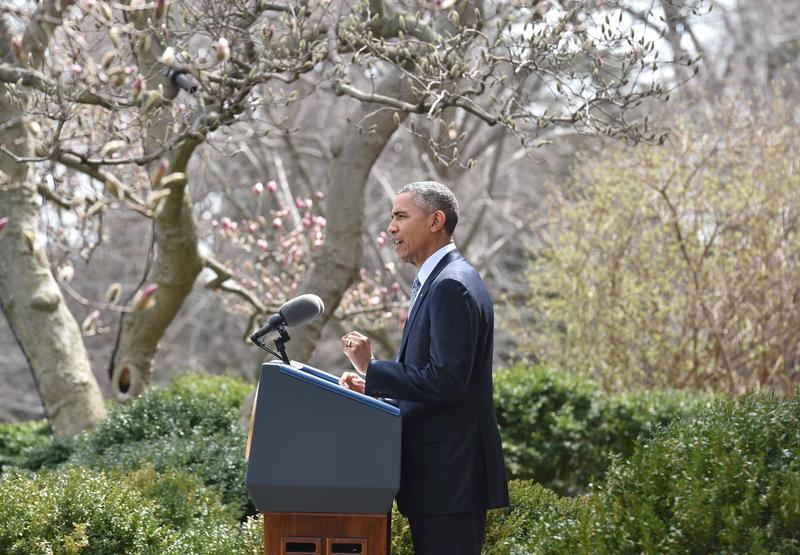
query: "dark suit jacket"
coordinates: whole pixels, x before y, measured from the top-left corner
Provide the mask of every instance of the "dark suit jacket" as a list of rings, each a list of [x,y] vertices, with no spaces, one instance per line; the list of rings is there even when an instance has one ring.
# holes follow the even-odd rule
[[[397,498],[400,511],[407,515],[418,515],[469,512],[508,505],[508,492],[501,444],[492,397],[493,311],[491,299],[479,275],[455,249],[443,258],[421,288],[404,330],[403,339],[395,361],[372,360],[367,370],[366,394],[399,400],[403,421],[401,483]]]

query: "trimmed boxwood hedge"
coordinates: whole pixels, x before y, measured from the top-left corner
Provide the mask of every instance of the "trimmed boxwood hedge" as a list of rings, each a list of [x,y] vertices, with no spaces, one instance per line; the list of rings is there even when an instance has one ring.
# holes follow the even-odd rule
[[[630,460],[616,460],[603,481],[591,488],[589,494],[576,498],[560,498],[530,482],[512,483],[512,507],[491,517],[484,553],[616,555],[653,554],[800,554],[800,398],[782,400],[772,397],[751,396],[740,400],[720,399],[699,408],[696,413],[678,419],[635,448]]]
[[[593,385],[545,370],[515,370],[498,376],[496,383],[504,440],[515,448],[506,456],[519,472],[547,478],[564,489],[577,490],[591,474],[603,475],[611,454],[611,469],[582,496],[562,497],[532,480],[511,480],[511,507],[490,512],[484,554],[800,553],[800,400],[753,396],[738,400],[683,397],[673,392],[605,397]],[[128,405],[112,408],[108,420],[97,430],[68,441],[55,441],[45,424],[0,425],[0,553],[145,553],[246,554],[260,552],[262,542],[260,518],[247,518],[242,431],[238,429],[239,403],[250,387],[227,378],[184,375],[167,387],[151,391]],[[393,518],[393,554],[413,553],[406,521],[395,511]]]
[[[785,401],[774,397],[751,396],[738,400],[719,400],[705,407],[696,414],[673,423],[635,451],[628,461],[615,464],[593,496],[591,513],[586,523],[592,552],[613,554],[654,553],[800,553],[800,396]]]
[[[560,497],[552,491],[531,481],[521,480],[509,481],[510,508],[488,511],[483,555],[529,554],[533,545],[550,553],[567,553],[572,544],[570,534],[582,511],[586,511],[586,497]],[[414,555],[413,546],[408,521],[394,509],[392,516],[392,555]]]
[[[245,435],[239,423],[242,400],[252,387],[232,378],[199,374],[178,375],[169,385],[149,391],[129,404],[116,406],[97,429],[75,439],[72,453],[66,464],[72,466],[83,466],[100,470],[133,470],[150,464],[158,473],[178,468],[195,475],[207,486],[218,489],[223,500],[240,519],[255,512],[245,488],[246,461],[244,455]]]
[[[168,554],[229,555],[233,553],[252,554],[260,553],[263,548],[259,519],[252,519],[241,524],[227,515],[228,511],[214,491],[206,488],[195,478],[183,472],[173,471],[158,473],[149,467],[132,472],[100,472],[85,468],[75,467],[58,470],[46,469],[37,473],[15,470],[4,472],[0,478],[0,552],[11,555],[58,554],[107,555],[112,553],[127,554]]]
[[[512,478],[533,480],[563,495],[575,495],[584,491],[591,482],[603,476],[614,456],[625,458],[631,454],[637,441],[648,437],[664,425],[691,412],[702,403],[705,397],[681,391],[657,391],[620,394],[609,394],[587,379],[541,367],[518,367],[508,370],[496,372],[494,378],[494,396],[508,474]]]

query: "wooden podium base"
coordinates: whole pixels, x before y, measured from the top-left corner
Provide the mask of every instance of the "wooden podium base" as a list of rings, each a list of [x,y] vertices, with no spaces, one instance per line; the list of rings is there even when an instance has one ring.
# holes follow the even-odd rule
[[[388,515],[355,515],[316,513],[264,513],[264,537],[265,555],[333,555],[346,553],[365,555],[389,555],[389,524]]]

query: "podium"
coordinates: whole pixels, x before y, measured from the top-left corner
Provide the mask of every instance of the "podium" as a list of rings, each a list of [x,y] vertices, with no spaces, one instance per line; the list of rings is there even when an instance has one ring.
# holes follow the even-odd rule
[[[388,403],[345,389],[338,385],[338,378],[320,370],[294,362],[290,364],[271,362],[263,364],[253,409],[246,486],[258,511],[264,513],[265,554],[273,555],[357,553],[375,555],[389,555],[389,518],[392,502],[399,487],[400,473],[401,418],[399,409]]]

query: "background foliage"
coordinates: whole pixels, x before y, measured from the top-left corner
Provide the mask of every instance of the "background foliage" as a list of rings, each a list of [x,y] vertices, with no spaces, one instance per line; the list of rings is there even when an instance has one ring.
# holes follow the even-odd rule
[[[800,377],[797,367],[800,342],[800,235],[799,159],[800,141],[797,106],[777,94],[749,103],[722,100],[710,113],[699,110],[677,123],[667,142],[660,148],[611,147],[600,157],[581,160],[571,184],[553,195],[541,242],[532,249],[533,260],[528,271],[531,295],[527,307],[534,314],[531,328],[519,330],[528,336],[530,353],[559,367],[596,376],[606,388],[659,387],[706,389],[736,393],[765,389],[790,392]]]
[[[489,512],[485,555],[541,553],[792,553],[800,547],[800,399],[753,396],[741,399],[681,396],[675,392],[606,396],[596,384],[547,370],[520,367],[497,374],[498,411],[511,474],[525,477],[510,481],[511,507]],[[152,390],[129,404],[113,408],[105,425],[71,440],[55,439],[44,424],[7,425],[0,429],[0,498],[0,550],[10,553],[145,553],[250,554],[262,548],[261,518],[253,515],[244,487],[244,436],[237,430],[239,415],[235,407],[249,388],[234,379],[196,375],[179,376],[169,386]],[[413,554],[407,521],[395,511],[393,518],[393,554]],[[562,498],[561,492],[584,494]]]
[[[706,399],[702,396],[664,390],[616,394],[604,393],[598,384],[575,375],[558,372],[542,367],[519,367],[495,373],[495,404],[502,437],[506,465],[510,477],[535,481],[563,495],[572,495],[585,491],[591,481],[604,475],[613,457],[626,458],[631,455],[637,442],[650,436],[662,426],[693,411]]]

